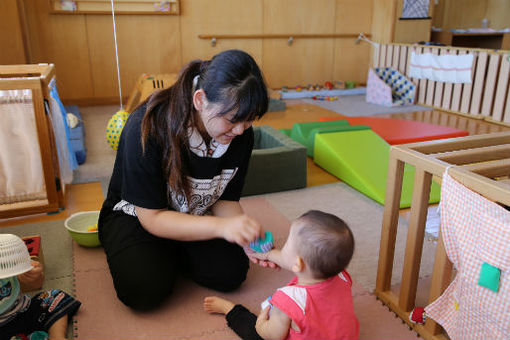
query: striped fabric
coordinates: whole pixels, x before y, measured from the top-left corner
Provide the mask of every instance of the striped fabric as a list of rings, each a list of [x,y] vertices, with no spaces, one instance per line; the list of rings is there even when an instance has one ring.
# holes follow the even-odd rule
[[[445,172],[442,183],[441,194],[441,230],[447,255],[454,265],[457,271],[455,279],[441,296],[425,309],[428,316],[443,326],[452,340],[459,339],[509,339],[510,333],[510,212],[493,202],[470,190],[455,180]],[[478,284],[481,268],[484,262],[501,269],[501,277],[499,290],[495,292]]]

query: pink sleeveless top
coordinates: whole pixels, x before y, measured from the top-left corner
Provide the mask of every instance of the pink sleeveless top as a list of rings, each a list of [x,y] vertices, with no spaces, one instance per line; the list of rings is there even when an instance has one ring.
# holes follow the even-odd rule
[[[287,339],[312,339],[316,340],[359,339],[359,323],[354,312],[352,295],[351,291],[352,281],[348,272],[343,272],[317,284],[307,286],[297,285],[297,276],[286,286],[278,289],[272,296],[269,302],[290,317],[299,327],[300,332],[290,329]]]

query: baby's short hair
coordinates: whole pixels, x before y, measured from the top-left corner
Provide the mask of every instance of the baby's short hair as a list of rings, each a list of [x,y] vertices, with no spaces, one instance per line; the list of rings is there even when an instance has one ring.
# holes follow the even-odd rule
[[[346,223],[341,219],[335,215],[316,210],[311,210],[297,218],[302,223],[297,235],[298,249],[298,253],[310,267],[316,278],[320,279],[332,277],[345,269],[351,260],[354,250],[354,238],[352,232]]]

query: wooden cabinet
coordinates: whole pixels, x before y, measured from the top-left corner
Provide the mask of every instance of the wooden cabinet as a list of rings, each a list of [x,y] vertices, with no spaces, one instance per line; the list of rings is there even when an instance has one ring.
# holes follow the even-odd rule
[[[38,213],[55,212],[64,207],[64,184],[61,179],[57,152],[53,130],[47,110],[49,98],[48,84],[55,76],[55,67],[51,64],[41,64],[37,65],[0,65],[0,90],[2,97],[0,104],[0,112],[3,116],[2,121],[4,131],[1,137],[6,143],[3,147],[3,156],[0,162],[0,219]],[[20,127],[18,122],[25,122],[26,126]],[[28,93],[19,94],[19,91],[27,91]],[[31,142],[27,143],[19,143],[20,140]],[[7,119],[13,116],[17,119]]]
[[[448,46],[461,47],[469,47],[480,48],[497,49],[510,50],[510,33],[457,33],[446,31],[440,32],[432,32],[431,41],[444,44]]]

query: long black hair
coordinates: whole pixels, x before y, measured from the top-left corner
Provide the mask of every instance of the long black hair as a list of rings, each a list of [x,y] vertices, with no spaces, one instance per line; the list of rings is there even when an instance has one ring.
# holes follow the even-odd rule
[[[183,161],[182,148],[189,147],[188,140],[188,128],[197,126],[195,110],[193,104],[193,92],[202,88],[209,103],[221,104],[222,109],[218,116],[234,111],[236,112],[230,122],[250,121],[261,118],[267,111],[269,99],[266,86],[261,72],[254,59],[248,53],[238,50],[227,50],[216,55],[209,61],[195,60],[186,65],[181,71],[175,84],[169,88],[153,93],[142,105],[146,105],[146,111],[142,123],[142,146],[144,150],[148,137],[153,138],[161,146],[163,154],[162,167],[170,188],[178,194],[184,194],[188,199],[190,194],[186,165]]]

